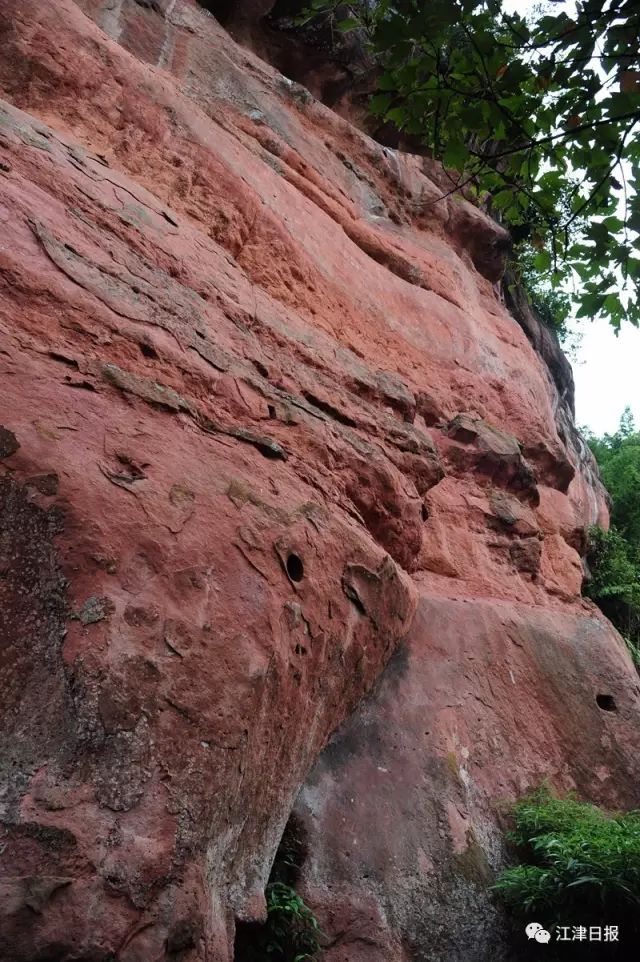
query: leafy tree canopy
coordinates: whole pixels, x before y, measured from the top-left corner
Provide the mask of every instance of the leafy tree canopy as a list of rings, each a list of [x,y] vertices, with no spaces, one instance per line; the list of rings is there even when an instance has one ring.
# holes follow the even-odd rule
[[[640,265],[636,234],[640,229],[640,0],[578,0],[575,6],[552,0],[528,18],[507,12],[501,0],[362,0],[344,4],[334,0],[314,0],[303,19],[328,16],[339,31],[363,30],[383,70],[370,107],[377,116],[416,136],[448,167],[452,180],[451,193],[464,189],[489,200],[490,208],[511,230],[515,240],[527,239],[537,272],[548,274],[550,284],[574,283],[577,317],[606,317],[616,330],[625,319],[636,325],[640,322],[640,300],[637,293]]]
[[[611,529],[607,532],[597,529],[592,530],[590,551],[588,559],[592,577],[585,591],[612,621],[625,638],[640,670],[640,432],[636,431],[631,411],[627,408],[622,417],[618,431],[599,438],[588,434],[588,442],[599,464],[602,478],[611,496]]]
[[[611,520],[621,534],[637,548],[640,558],[640,432],[636,431],[634,420],[628,407],[622,415],[618,431],[612,435],[606,434],[601,438],[588,435],[588,442],[600,467],[602,479],[612,498]]]

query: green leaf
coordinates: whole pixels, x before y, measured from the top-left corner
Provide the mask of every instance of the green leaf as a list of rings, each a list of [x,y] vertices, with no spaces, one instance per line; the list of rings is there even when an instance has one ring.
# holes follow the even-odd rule
[[[445,167],[452,168],[461,172],[463,171],[467,160],[469,156],[469,152],[467,147],[462,141],[450,140],[446,145],[443,157],[443,163]]]
[[[360,21],[353,17],[343,19],[336,24],[337,29],[342,33],[346,33],[352,31],[360,26]]]
[[[378,88],[382,91],[394,91],[397,87],[397,83],[394,75],[390,73],[387,73],[380,76],[377,83]]]
[[[543,273],[551,269],[552,262],[551,255],[548,250],[540,250],[534,257],[533,261],[535,269]]]
[[[380,93],[373,96],[370,101],[370,109],[375,116],[384,116],[388,111],[393,100],[393,96],[388,93]]]
[[[406,115],[404,108],[400,107],[395,107],[386,112],[385,119],[395,124],[400,130],[404,126]]]
[[[514,192],[512,189],[507,189],[498,192],[492,199],[492,207],[497,210],[503,210],[513,203]]]

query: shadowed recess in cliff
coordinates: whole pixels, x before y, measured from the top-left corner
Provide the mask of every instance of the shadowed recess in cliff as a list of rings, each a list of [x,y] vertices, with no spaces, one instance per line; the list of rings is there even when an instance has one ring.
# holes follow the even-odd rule
[[[266,922],[235,922],[234,962],[299,962],[304,958],[317,959],[323,937],[314,914],[297,892],[296,888],[307,853],[307,842],[305,826],[293,812],[286,825],[276,853],[266,889]]]

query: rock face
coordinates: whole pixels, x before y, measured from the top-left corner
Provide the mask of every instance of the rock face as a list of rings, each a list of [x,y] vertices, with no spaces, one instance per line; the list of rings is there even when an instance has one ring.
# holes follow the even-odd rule
[[[0,958],[18,962],[231,961],[236,922],[261,920],[271,861],[294,803],[308,842],[303,885],[328,937],[327,960],[495,960],[504,955],[499,915],[486,886],[505,858],[499,805],[544,778],[611,805],[633,803],[640,744],[638,679],[618,635],[580,596],[585,527],[607,513],[602,488],[572,426],[568,373],[529,315],[521,327],[508,312],[497,287],[507,240],[500,229],[467,203],[446,197],[446,176],[420,159],[382,148],[244,48],[192,0],[0,0],[0,513],[0,605],[2,744]]]

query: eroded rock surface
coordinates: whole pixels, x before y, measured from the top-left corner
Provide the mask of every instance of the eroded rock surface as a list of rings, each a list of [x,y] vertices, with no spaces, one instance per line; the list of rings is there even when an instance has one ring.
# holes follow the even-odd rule
[[[442,194],[441,174],[424,160],[382,148],[233,40],[194,0],[0,0],[0,500],[0,618],[3,730],[0,957],[16,962],[231,961],[235,920],[260,920],[271,861],[296,796],[316,763],[296,804],[310,841],[303,882],[330,941],[328,960],[498,958],[501,922],[485,891],[504,854],[496,804],[546,777],[611,804],[632,802],[638,750],[638,679],[617,635],[580,597],[585,527],[607,513],[602,490],[572,426],[568,372],[536,353],[535,318],[518,325],[501,301],[498,286],[506,235],[475,208]],[[603,714],[594,697],[606,689],[618,710]]]

